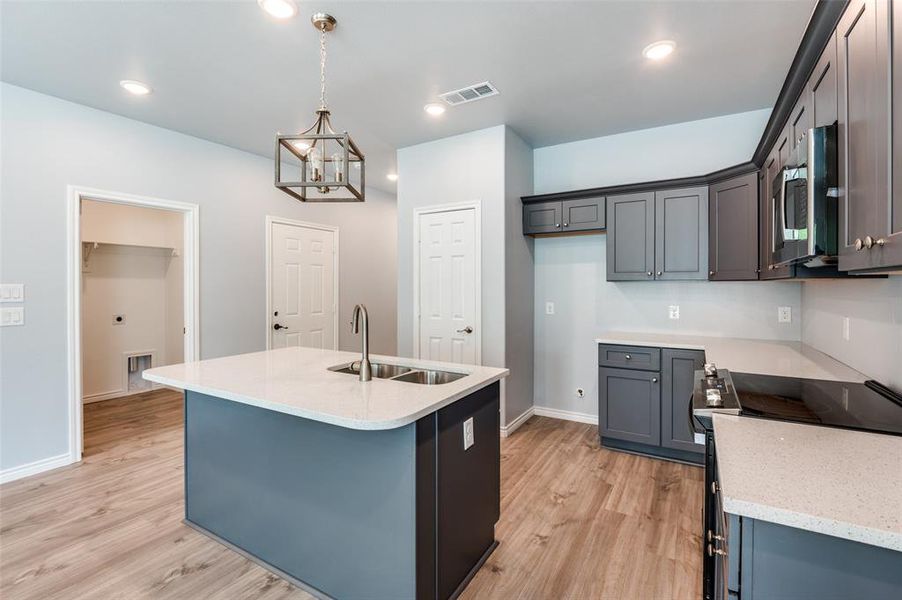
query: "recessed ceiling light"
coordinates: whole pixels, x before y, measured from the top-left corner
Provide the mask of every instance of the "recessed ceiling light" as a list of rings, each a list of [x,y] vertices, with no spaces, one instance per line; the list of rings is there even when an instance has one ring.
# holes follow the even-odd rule
[[[430,115],[436,117],[441,115],[445,112],[446,108],[442,104],[436,103],[431,103],[424,106],[424,110]]]
[[[119,83],[122,88],[134,95],[141,96],[147,95],[151,93],[152,89],[150,86],[139,81],[133,80],[121,80]]]
[[[386,177],[389,181],[396,182],[398,179],[398,175],[395,173],[390,173],[386,175]]]
[[[645,47],[642,52],[645,57],[651,60],[660,60],[668,56],[675,50],[676,44],[674,41],[668,40],[662,40],[653,43]]]
[[[297,6],[293,0],[258,0],[258,4],[262,9],[275,18],[280,19],[287,19],[295,16],[298,11]]]

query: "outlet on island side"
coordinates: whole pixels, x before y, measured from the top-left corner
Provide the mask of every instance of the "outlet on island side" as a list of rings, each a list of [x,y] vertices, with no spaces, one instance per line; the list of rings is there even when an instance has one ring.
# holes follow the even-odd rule
[[[475,444],[474,436],[474,429],[473,416],[464,421],[463,426],[463,447],[465,451]]]

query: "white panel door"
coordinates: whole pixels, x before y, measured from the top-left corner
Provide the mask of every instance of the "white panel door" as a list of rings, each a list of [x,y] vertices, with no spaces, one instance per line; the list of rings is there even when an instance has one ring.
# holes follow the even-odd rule
[[[477,298],[476,232],[475,209],[469,209],[419,214],[419,259],[418,270],[419,358],[470,364],[477,364],[480,332],[476,330]]]
[[[296,346],[336,349],[336,293],[334,281],[335,267],[335,231],[325,230],[281,223],[271,223],[271,272],[270,309],[272,327],[270,331],[272,348]]]

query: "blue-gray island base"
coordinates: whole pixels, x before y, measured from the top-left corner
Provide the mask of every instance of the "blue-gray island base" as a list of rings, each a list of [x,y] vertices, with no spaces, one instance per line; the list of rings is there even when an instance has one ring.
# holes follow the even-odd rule
[[[447,599],[457,596],[496,546],[494,527],[500,513],[499,382],[495,382],[409,425],[387,430],[350,429],[190,391],[185,395],[185,480],[186,522],[318,595],[335,598]],[[463,449],[463,421],[473,417],[475,445]]]

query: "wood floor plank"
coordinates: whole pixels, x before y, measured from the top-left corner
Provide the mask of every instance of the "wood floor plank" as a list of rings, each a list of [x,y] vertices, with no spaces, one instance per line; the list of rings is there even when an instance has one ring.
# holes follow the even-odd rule
[[[4,600],[35,599],[183,599],[206,598],[273,600],[308,599],[312,596],[183,524],[183,410],[181,393],[159,390],[130,397],[85,405],[85,459],[79,464],[0,486],[0,595]],[[495,530],[500,545],[463,593],[463,599],[635,598],[688,599],[700,596],[702,469],[615,452],[600,447],[595,426],[535,417],[502,442],[501,518]]]

